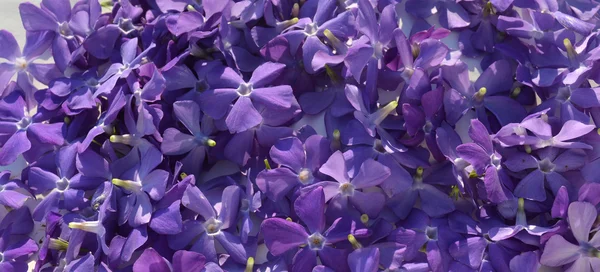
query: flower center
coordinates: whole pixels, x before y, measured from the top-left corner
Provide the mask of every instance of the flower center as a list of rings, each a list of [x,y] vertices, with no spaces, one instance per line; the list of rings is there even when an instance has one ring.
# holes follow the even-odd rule
[[[555,164],[550,161],[549,159],[545,158],[545,159],[539,162],[539,168],[542,172],[547,173],[553,172],[555,168]]]
[[[433,129],[433,125],[430,121],[426,121],[426,122],[422,129],[423,129],[424,133],[429,134],[430,134]]]
[[[305,34],[309,36],[312,36],[316,34],[318,30],[318,25],[317,27],[316,23],[309,23],[311,24],[307,24],[304,29]]]
[[[303,185],[310,184],[314,181],[314,178],[312,173],[313,172],[308,169],[304,168],[298,174],[298,179]]]
[[[374,143],[373,144],[373,150],[378,153],[383,154],[387,153],[380,139],[375,139]]]
[[[203,225],[207,234],[211,236],[213,236],[220,233],[221,232],[222,222],[214,218],[210,218],[212,219],[207,220]]]
[[[501,165],[501,157],[500,157],[495,154],[493,154],[490,156],[491,164],[497,168],[499,168]]]
[[[69,186],[69,181],[68,179],[63,177],[64,178],[62,178],[56,182],[56,189],[61,192],[67,190]]]
[[[383,56],[383,46],[380,42],[376,42],[373,46],[373,57],[376,59],[381,59]]]
[[[425,232],[426,236],[431,240],[437,240],[438,238],[438,231],[437,227],[428,227],[430,226],[426,227]]]
[[[350,196],[354,195],[355,186],[350,183],[342,183],[339,187],[339,191],[342,195],[346,196]]]
[[[28,65],[27,61],[24,57],[20,57],[15,59],[15,63],[14,64],[17,69],[21,71],[25,70],[26,69]]]
[[[237,91],[240,96],[249,96],[253,90],[253,84],[251,83],[243,83],[238,87]]]
[[[31,119],[27,117],[23,117],[19,122],[18,121],[16,125],[19,130],[23,130],[27,129],[27,128],[31,123]]]
[[[320,233],[316,232],[309,236],[307,241],[308,245],[311,250],[320,250],[324,248],[326,240]]]
[[[128,34],[134,31],[135,29],[135,27],[131,19],[125,18],[120,18],[118,22],[118,26],[121,31],[125,34]]]
[[[99,86],[100,85],[97,79],[95,78],[91,78],[85,81],[86,86],[90,88],[97,89]]]
[[[209,89],[210,88],[208,84],[205,80],[200,80],[196,82],[195,90],[198,92],[204,92],[204,91]]]
[[[68,22],[64,22],[59,24],[59,34],[65,38],[67,39],[71,39],[74,37],[73,34],[73,33],[68,24]]]

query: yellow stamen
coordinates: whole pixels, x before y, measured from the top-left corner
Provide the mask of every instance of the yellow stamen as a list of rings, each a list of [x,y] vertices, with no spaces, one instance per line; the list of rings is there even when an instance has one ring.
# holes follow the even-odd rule
[[[362,246],[356,239],[354,235],[350,234],[349,233],[347,238],[348,240],[352,245],[354,249],[357,249],[362,248]]]
[[[362,214],[360,218],[361,222],[366,225],[367,224],[369,220],[369,216],[366,214]]]
[[[209,147],[213,147],[216,146],[216,141],[212,140],[213,139],[208,139],[206,142],[206,143]]]
[[[285,219],[290,222],[293,222],[292,218],[288,217]]]
[[[264,159],[265,168],[268,170],[271,170],[272,169],[268,160],[269,159]]]
[[[253,257],[249,257],[247,260],[246,269],[245,267],[245,272],[251,272],[253,271],[254,263],[254,259]]]
[[[515,98],[518,97],[521,91],[521,88],[520,87],[516,87],[511,93],[511,97]]]

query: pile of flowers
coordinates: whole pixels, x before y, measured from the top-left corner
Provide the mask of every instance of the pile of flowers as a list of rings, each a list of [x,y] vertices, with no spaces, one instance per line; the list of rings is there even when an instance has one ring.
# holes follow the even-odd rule
[[[24,2],[18,7],[27,36],[23,50],[9,31],[0,30],[0,164],[13,170],[0,172],[0,271],[316,271],[533,271],[550,268],[581,272],[600,270],[600,137],[595,122],[600,122],[600,23],[600,3],[592,0],[127,0],[112,1],[80,0],[72,6],[68,0],[42,0],[40,6]],[[51,63],[39,60],[51,55]],[[23,169],[14,170],[23,161]]]

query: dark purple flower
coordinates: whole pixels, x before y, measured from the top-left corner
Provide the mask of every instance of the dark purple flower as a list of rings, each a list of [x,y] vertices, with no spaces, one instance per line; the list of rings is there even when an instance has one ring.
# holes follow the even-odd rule
[[[383,208],[385,203],[385,196],[382,192],[374,191],[366,191],[365,189],[379,185],[391,175],[390,169],[378,162],[372,159],[368,159],[362,163],[358,172],[355,176],[350,177],[346,168],[346,164],[343,155],[340,151],[337,151],[320,167],[319,172],[333,178],[336,182],[329,181],[322,184],[325,192],[326,198],[329,203],[328,213],[339,216],[347,211],[349,207],[354,207],[361,213],[367,214],[369,217],[376,218],[379,213]]]
[[[338,218],[326,231],[325,226],[325,195],[322,187],[318,187],[303,193],[298,197],[294,203],[294,210],[306,227],[293,221],[280,218],[271,218],[264,220],[261,226],[261,231],[264,235],[265,243],[271,254],[278,256],[290,251],[294,254],[291,271],[309,271],[317,265],[317,255],[322,263],[330,267],[335,267],[342,271],[348,271],[346,260],[349,253],[347,249],[336,248],[332,246],[336,243],[347,239],[348,234],[351,234],[353,230],[349,228],[342,218]]]
[[[509,199],[512,195],[507,186],[511,186],[511,180],[504,171],[501,163],[502,157],[494,148],[491,138],[485,126],[478,119],[472,119],[469,134],[474,143],[467,143],[459,145],[456,149],[457,154],[471,165],[475,174],[479,176],[486,174],[483,180],[488,199],[496,204]]]
[[[317,170],[324,164],[331,153],[329,140],[319,135],[314,135],[307,138],[304,143],[295,137],[287,138],[279,140],[271,149],[269,153],[272,161],[276,163],[281,167],[261,171],[256,178],[256,184],[261,191],[270,199],[277,202],[282,200],[291,191],[297,187],[302,187],[314,184],[320,184]]]
[[[248,82],[244,81],[240,75],[236,73],[233,69],[226,67],[209,72],[208,78],[210,85],[214,89],[203,92],[200,96],[200,105],[203,111],[210,116],[216,119],[226,118],[225,121],[230,132],[235,133],[243,132],[258,125],[263,121],[263,117],[257,109],[257,105],[261,105],[269,108],[284,110],[290,108],[295,101],[291,87],[287,85],[274,86],[270,87],[270,83],[279,76],[285,66],[281,64],[271,63],[266,63],[255,69],[252,76]],[[234,103],[230,111],[229,109],[232,102]]]
[[[241,189],[237,185],[232,185],[224,188],[221,198],[221,207],[220,211],[216,211],[203,193],[196,186],[189,186],[183,195],[182,200],[182,205],[200,216],[195,220],[193,219],[186,220],[183,224],[183,231],[179,234],[171,236],[169,240],[169,246],[173,249],[177,250],[185,248],[191,244],[191,251],[198,252],[206,256],[207,260],[213,261],[217,261],[217,252],[215,248],[215,241],[216,239],[235,262],[242,263],[246,263],[248,256],[245,245],[241,241],[240,237],[234,232],[237,225],[241,193]]]

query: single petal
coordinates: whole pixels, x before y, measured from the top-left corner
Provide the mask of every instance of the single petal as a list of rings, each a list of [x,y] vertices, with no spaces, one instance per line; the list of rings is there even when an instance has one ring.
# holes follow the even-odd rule
[[[261,231],[264,236],[265,243],[271,254],[277,256],[282,254],[289,250],[297,247],[303,244],[307,243],[308,235],[302,226],[296,223],[279,218],[270,218],[263,221],[261,225]]]
[[[181,201],[177,200],[168,207],[164,209],[158,210],[154,213],[150,222],[150,227],[155,231],[160,234],[167,235],[174,235],[179,233],[182,231],[183,227],[182,217],[180,211],[180,205]]]
[[[204,267],[206,263],[206,257],[199,253],[194,252],[190,251],[180,250],[175,252],[172,263],[174,272],[182,272],[186,271],[193,272],[201,272]]]
[[[54,18],[46,11],[39,8],[31,3],[27,2],[19,5],[19,9],[21,18],[24,28],[28,31],[58,31],[58,24]]]
[[[590,231],[595,221],[597,216],[597,212],[595,207],[591,204],[586,202],[574,202],[569,205],[568,211],[569,223],[574,236],[580,243],[584,242],[588,242],[589,236]]]
[[[248,258],[246,250],[239,237],[230,233],[225,231],[215,237],[223,247],[233,260],[239,263],[244,263]]]
[[[238,213],[241,194],[241,188],[235,185],[230,185],[223,190],[221,204],[221,208],[219,212],[219,219],[222,223],[222,228],[225,229],[235,226],[237,221],[236,219]]]
[[[139,226],[141,227],[134,228],[128,236],[123,247],[121,254],[121,260],[124,262],[128,262],[131,258],[134,252],[142,246],[143,246],[148,239],[148,235],[147,231],[146,226]]]
[[[287,168],[282,167],[274,169],[261,171],[256,178],[256,184],[258,187],[265,195],[267,197],[273,201],[277,202],[282,200],[299,182],[298,175]]]
[[[259,88],[267,86],[273,81],[279,77],[285,68],[285,64],[269,62],[266,62],[256,68],[253,72],[249,82],[253,84],[255,88]]]
[[[457,154],[466,161],[470,163],[474,168],[478,174],[482,174],[485,170],[485,168],[490,162],[490,157],[486,151],[479,145],[472,143],[460,144],[456,149]]]
[[[0,58],[3,58],[12,61],[21,56],[21,51],[19,46],[15,38],[11,33],[6,30],[0,30],[0,42],[3,46],[0,49]]]
[[[354,188],[360,189],[378,185],[380,184],[391,175],[390,169],[378,162],[372,159],[367,159],[361,166],[359,171],[357,175],[352,179],[352,184],[356,187]]]
[[[519,182],[516,187],[514,192],[516,197],[520,197],[531,200],[538,201],[543,201],[546,199],[546,195],[544,183],[545,178],[544,173],[539,170],[535,170],[528,175]]]
[[[292,101],[294,100],[293,91],[291,87],[287,85],[282,85],[273,87],[259,88],[255,89],[251,92],[250,97],[253,101],[270,108],[287,109],[292,106]]]
[[[453,202],[451,198],[446,194],[431,185],[423,183],[419,189],[419,196],[421,200],[421,205],[423,210],[428,215],[432,217],[437,217],[454,211],[455,207]]]
[[[171,268],[166,259],[163,258],[155,249],[150,247],[144,250],[143,252],[133,265],[133,272],[154,271],[170,271]]]
[[[298,216],[302,221],[308,228],[310,233],[314,233],[317,232],[321,233],[324,229],[325,225],[325,197],[322,186],[311,190],[303,193],[295,200],[294,205],[294,210]]]
[[[487,128],[477,119],[471,119],[471,125],[469,129],[469,135],[473,141],[483,147],[485,151],[489,154],[493,153],[493,146]]]
[[[209,219],[215,217],[215,213],[213,208],[211,204],[198,187],[194,186],[189,186],[184,193],[182,199],[182,205],[187,208],[201,215],[205,218]]]
[[[182,133],[178,130],[174,128],[167,128],[163,135],[163,141],[161,144],[161,151],[166,155],[181,155],[186,153],[193,149],[197,144],[194,136]]]
[[[377,218],[377,217],[385,205],[385,197],[382,193],[378,192],[367,192],[355,191],[353,195],[349,199],[353,206],[357,208],[361,213],[366,214],[371,218]]]
[[[183,123],[183,124],[193,135],[197,135],[201,133],[200,124],[201,116],[201,112],[198,104],[193,101],[186,100],[184,101],[178,101],[173,104],[173,110],[178,120]]]
[[[239,96],[235,89],[215,89],[213,90],[208,90],[204,92],[200,95],[199,103],[202,110],[211,117],[215,119],[220,119],[225,116],[225,115],[229,109],[229,105]]]
[[[31,148],[31,144],[29,140],[25,131],[18,131],[10,137],[6,143],[0,148],[0,165],[3,166],[8,165],[12,163],[16,160],[18,156]]]
[[[537,272],[540,267],[540,264],[538,260],[538,253],[535,251],[528,251],[530,252],[525,252],[518,255],[512,258],[510,262],[510,267],[512,271],[535,272]]]
[[[380,252],[378,248],[362,248],[354,251],[348,256],[348,264],[352,272],[378,272]]]
[[[556,267],[571,263],[579,258],[579,246],[574,245],[565,240],[561,235],[553,235],[548,241],[545,246],[542,254],[540,259],[540,263],[547,266]]]
[[[225,121],[231,133],[238,133],[243,132],[258,125],[262,122],[263,118],[253,105],[251,99],[246,96],[241,96],[236,102],[230,112]]]
[[[336,152],[332,154],[325,164],[323,164],[319,170],[320,172],[333,178],[337,181],[341,183],[349,182],[349,178],[346,169],[344,157],[340,151],[336,151]]]

